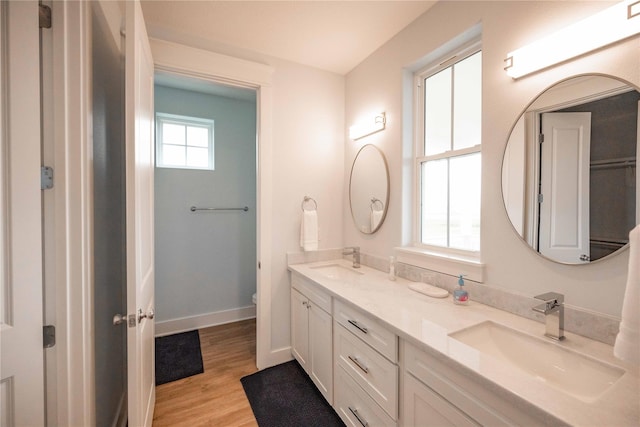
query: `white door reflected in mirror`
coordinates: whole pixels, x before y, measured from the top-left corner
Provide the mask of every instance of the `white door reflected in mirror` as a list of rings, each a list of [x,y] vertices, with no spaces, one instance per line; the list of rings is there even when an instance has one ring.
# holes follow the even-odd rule
[[[591,112],[575,113],[542,113],[542,134],[546,136],[541,146],[539,246],[539,252],[543,255],[558,261],[570,263],[587,262],[590,253],[589,198],[589,173]]]
[[[529,104],[513,126],[504,154],[502,172],[503,199],[508,216],[516,232],[533,250],[551,260],[562,263],[581,264],[592,262],[616,253],[627,246],[629,232],[640,219],[637,207],[639,178],[636,172],[636,166],[640,132],[638,128],[640,93],[636,87],[625,81],[604,75],[582,75],[561,81],[544,91]]]

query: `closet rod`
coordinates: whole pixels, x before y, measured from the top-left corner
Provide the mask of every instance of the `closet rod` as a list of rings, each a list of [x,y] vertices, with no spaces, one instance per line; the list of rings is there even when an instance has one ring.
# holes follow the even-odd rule
[[[593,161],[590,164],[591,169],[610,168],[624,167],[631,166],[636,166],[636,157],[626,157],[624,158],[618,158],[606,160]]]

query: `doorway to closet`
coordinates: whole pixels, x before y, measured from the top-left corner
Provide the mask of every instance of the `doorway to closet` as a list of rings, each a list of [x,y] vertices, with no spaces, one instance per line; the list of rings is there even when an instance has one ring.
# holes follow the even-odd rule
[[[256,307],[251,299],[256,292],[257,270],[257,201],[257,142],[256,138],[257,116],[256,91],[158,71],[155,78],[156,144],[155,193],[156,337],[256,317]]]

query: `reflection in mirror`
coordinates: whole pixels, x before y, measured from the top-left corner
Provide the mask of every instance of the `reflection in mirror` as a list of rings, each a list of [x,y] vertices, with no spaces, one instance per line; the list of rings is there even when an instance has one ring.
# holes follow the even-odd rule
[[[367,144],[361,148],[354,160],[351,172],[349,191],[349,198],[351,211],[354,222],[358,230],[366,234],[372,234],[380,228],[386,216],[389,197],[389,177],[387,164],[383,153],[375,145]]]
[[[640,92],[628,82],[602,75],[584,75],[565,80],[548,88],[529,105],[513,127],[504,154],[502,172],[502,186],[504,203],[513,227],[532,249],[552,260],[563,263],[578,264],[588,263],[615,253],[627,245],[629,232],[639,220],[637,200],[638,179],[636,165],[640,141],[639,116]]]

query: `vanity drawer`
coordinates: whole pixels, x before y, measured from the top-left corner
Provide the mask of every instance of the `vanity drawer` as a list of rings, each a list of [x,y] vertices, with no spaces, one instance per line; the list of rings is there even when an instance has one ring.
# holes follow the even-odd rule
[[[336,299],[334,307],[334,319],[355,335],[371,346],[394,363],[397,363],[398,357],[398,351],[397,336],[385,328],[381,323],[370,316],[357,309],[347,305]]]
[[[398,407],[398,367],[355,336],[341,325],[336,322],[334,326],[334,359],[336,366],[343,368],[364,391],[376,402],[380,405],[393,420],[397,419]]]
[[[364,425],[373,426],[396,427],[397,423],[386,414],[371,398],[365,391],[360,388],[343,368],[338,366],[335,371],[335,383],[334,408],[345,424],[350,427],[361,427]]]
[[[292,288],[296,289],[325,311],[331,314],[331,296],[322,290],[320,286],[307,279],[295,272],[291,272],[291,284]]]
[[[439,396],[455,405],[461,411],[480,425],[501,426],[528,425],[525,423],[521,424],[506,417],[468,391],[471,385],[453,382],[448,376],[452,368],[445,365],[436,358],[408,343],[403,341],[404,366],[406,371],[429,388],[436,392]]]
[[[478,427],[480,426],[456,407],[424,384],[409,374],[404,375],[404,391],[403,398],[404,402],[403,415],[403,422],[406,427],[420,426],[429,427],[433,426],[442,427]]]

